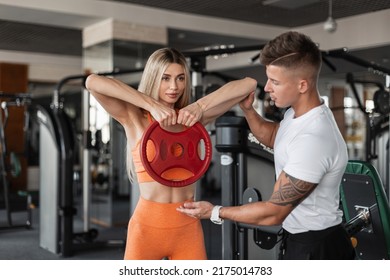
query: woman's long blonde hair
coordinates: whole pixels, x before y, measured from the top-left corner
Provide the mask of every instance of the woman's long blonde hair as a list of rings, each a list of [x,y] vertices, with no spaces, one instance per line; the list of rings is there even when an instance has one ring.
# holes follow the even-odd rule
[[[156,50],[149,58],[146,63],[138,88],[139,91],[157,100],[159,97],[159,90],[162,78],[168,66],[173,63],[179,64],[183,67],[185,75],[185,81],[186,83],[183,95],[178,100],[174,105],[175,109],[181,109],[189,104],[191,93],[190,71],[184,55],[176,49],[167,47]],[[134,182],[135,178],[134,164],[132,158],[131,149],[129,146],[129,142],[127,142],[127,165],[128,175],[131,182]]]

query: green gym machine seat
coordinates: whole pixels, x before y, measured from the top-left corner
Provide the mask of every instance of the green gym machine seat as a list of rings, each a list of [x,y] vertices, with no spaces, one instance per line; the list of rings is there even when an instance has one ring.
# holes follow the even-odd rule
[[[365,260],[390,259],[390,212],[389,203],[380,177],[375,167],[371,164],[367,162],[355,160],[350,160],[347,165],[340,187],[341,201],[341,207],[343,211],[347,230],[354,242],[357,258]]]

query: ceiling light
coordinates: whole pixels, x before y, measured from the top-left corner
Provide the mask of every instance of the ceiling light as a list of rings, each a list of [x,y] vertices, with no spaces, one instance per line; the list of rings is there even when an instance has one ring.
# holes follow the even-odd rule
[[[332,14],[332,0],[329,0],[329,14],[328,18],[324,24],[323,26],[324,30],[330,33],[331,33],[335,32],[337,28],[337,24],[335,20],[333,19]]]

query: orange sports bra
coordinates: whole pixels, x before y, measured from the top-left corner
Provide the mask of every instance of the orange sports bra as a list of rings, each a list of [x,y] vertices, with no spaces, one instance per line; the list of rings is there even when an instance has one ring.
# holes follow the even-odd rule
[[[147,172],[142,164],[140,147],[141,139],[139,139],[136,144],[131,150],[134,164],[135,168],[135,172],[137,175],[137,179],[139,183],[152,182],[156,182]],[[180,168],[171,168],[160,175],[167,180],[174,180],[178,181],[185,180],[195,175],[186,169]],[[156,153],[155,147],[152,141],[148,141],[146,148],[147,159],[151,160],[155,157]],[[148,118],[150,123],[154,122],[153,121],[151,116],[148,112]],[[180,148],[182,147],[177,147]]]

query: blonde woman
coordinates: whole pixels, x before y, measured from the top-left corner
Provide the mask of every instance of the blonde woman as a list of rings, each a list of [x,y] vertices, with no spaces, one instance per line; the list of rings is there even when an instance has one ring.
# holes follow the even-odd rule
[[[137,180],[139,184],[140,196],[135,210],[129,222],[125,254],[123,259],[154,260],[166,258],[174,260],[195,259],[207,259],[204,243],[204,238],[200,220],[178,212],[176,209],[188,201],[194,201],[195,184],[178,188],[172,188],[161,184],[153,180],[145,170],[140,159],[140,138],[154,119],[166,130],[177,132],[193,125],[198,121],[205,125],[211,122],[224,113],[255,90],[257,83],[254,79],[246,78],[228,83],[216,91],[189,105],[191,86],[189,69],[183,54],[173,48],[163,48],[154,52],[147,61],[139,86],[137,90],[116,79],[92,74],[86,79],[86,87],[108,113],[124,127],[127,140],[127,147],[128,167],[130,180]],[[185,174],[176,171],[173,179],[181,180]]]

